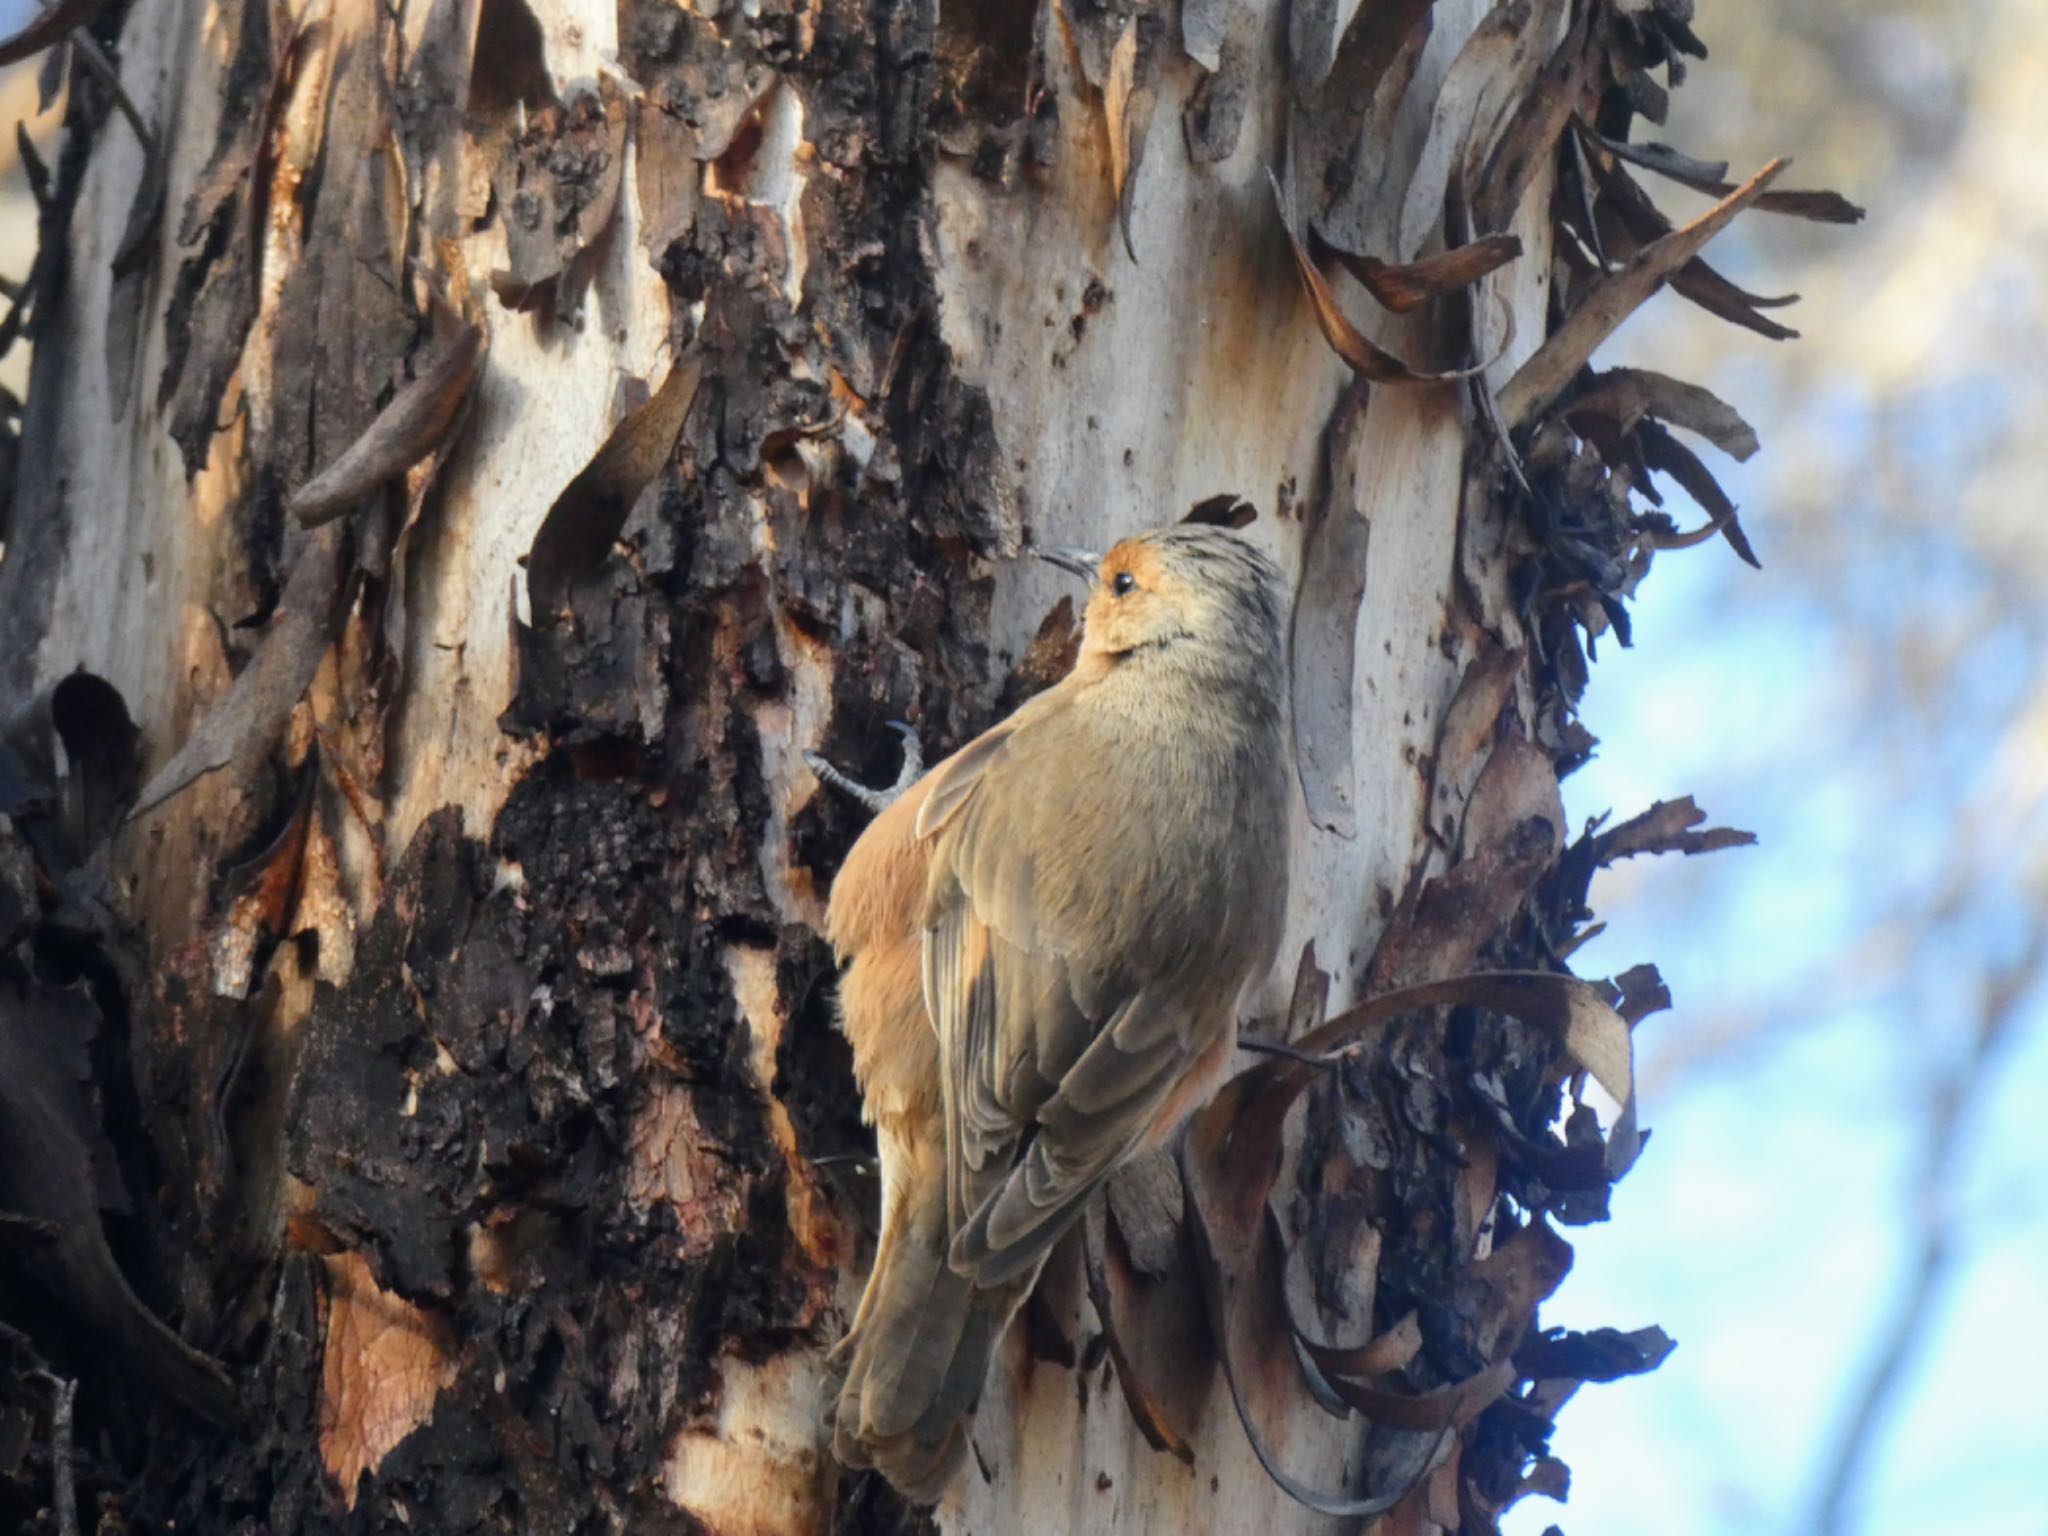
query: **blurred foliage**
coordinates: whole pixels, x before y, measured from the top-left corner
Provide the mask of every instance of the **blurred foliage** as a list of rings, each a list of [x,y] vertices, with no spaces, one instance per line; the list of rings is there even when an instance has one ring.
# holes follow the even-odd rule
[[[1773,347],[1666,305],[1629,340],[1708,376],[1762,428],[1767,451],[1742,477],[1770,574],[1717,570],[1711,599],[1817,629],[1821,673],[1801,692],[1808,763],[1775,763],[1774,776],[1802,769],[1873,819],[1839,875],[1860,893],[1851,951],[1823,957],[1821,976],[1910,987],[1912,954],[1938,945],[1952,998],[1959,951],[1985,976],[2008,967],[2030,947],[2048,879],[2048,551],[2035,492],[2048,465],[2047,277],[2038,254],[2048,230],[2048,179],[2039,150],[2048,121],[2048,10],[2029,0],[1868,8],[1721,0],[1709,11],[1714,59],[1676,99],[1670,137],[1682,147],[1751,164],[1771,144],[1799,144],[1800,182],[1837,181],[1872,208],[1871,223],[1852,235],[1786,221],[1752,220],[1732,236],[1739,276],[1799,287],[1804,301],[1790,313],[1806,339]],[[1900,849],[1908,834],[1938,837],[1942,856],[1929,862]]]
[[[1765,451],[1728,478],[1766,569],[1752,573],[1718,550],[1681,554],[1651,582],[1635,657],[1596,670],[1587,713],[1604,755],[1577,790],[1583,812],[1636,793],[1694,791],[1720,815],[1762,833],[1763,849],[1677,869],[1631,869],[1595,902],[1668,966],[1678,1020],[1647,1042],[1646,1113],[1664,1136],[1642,1178],[1703,1213],[1734,1186],[1772,1221],[1732,1235],[1699,1220],[1677,1240],[1693,1245],[1701,1319],[1652,1393],[1698,1394],[1670,1417],[1664,1449],[1721,1503],[1659,1530],[1958,1531],[1983,1518],[2000,1490],[2025,1485],[2023,1446],[2048,1438],[2048,1411],[2005,1382],[2044,1353],[1984,1302],[2048,1246],[2048,1213],[2029,1191],[2047,1138],[2029,1104],[2048,1087],[2048,1034],[2039,979],[2048,893],[2048,544],[2038,487],[2048,482],[2048,7],[2035,0],[1870,4],[1701,0],[1696,26],[1710,47],[1655,137],[1745,173],[1775,152],[1794,154],[1789,184],[1838,187],[1872,213],[1852,232],[1757,217],[1737,226],[1715,257],[1743,285],[1804,296],[1783,318],[1805,337],[1774,345],[1665,299],[1617,338],[1603,362],[1646,362],[1710,385],[1758,427]],[[1643,1281],[1671,1273],[1654,1224],[1620,1221],[1610,1260]],[[1750,1374],[1756,1397],[1798,1404],[1792,1447],[1769,1417],[1744,1418],[1726,1384]],[[1822,1312],[1798,1267],[1838,1286]],[[1675,217],[1700,204],[1659,188]],[[1764,1259],[1767,1240],[1803,1250]]]

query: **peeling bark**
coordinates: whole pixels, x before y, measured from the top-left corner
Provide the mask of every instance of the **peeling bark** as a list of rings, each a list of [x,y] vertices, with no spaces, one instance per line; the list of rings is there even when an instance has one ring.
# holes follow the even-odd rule
[[[1230,1394],[1295,1480],[1400,1507],[1405,1529],[1487,1530],[1512,1499],[1559,1485],[1547,1438],[1561,1383],[1654,1366],[1657,1340],[1543,1335],[1535,1311],[1570,1261],[1552,1225],[1599,1218],[1635,1147],[1626,1031],[1661,999],[1651,971],[1552,1029],[1464,971],[1561,972],[1601,863],[1730,843],[1685,799],[1570,842],[1556,783],[1591,745],[1571,714],[1595,636],[1618,631],[1653,552],[1691,541],[1651,506],[1654,470],[1699,495],[1738,552],[1750,545],[1676,427],[1745,453],[1755,435],[1720,401],[1650,371],[1587,372],[1590,343],[1663,281],[1746,324],[1761,300],[1715,286],[1697,248],[1743,205],[1842,212],[1747,186],[1705,225],[1652,228],[1627,165],[1720,183],[1721,167],[1626,146],[1654,67],[1692,38],[1674,7],[1446,0],[1393,6],[1063,4],[677,6],[666,0],[344,0],[313,12],[168,0],[92,19],[161,147],[150,167],[104,91],[77,80],[28,313],[37,345],[0,589],[0,1048],[53,1126],[2,1180],[29,1257],[0,1267],[0,1415],[44,1430],[43,1363],[74,1377],[89,1494],[138,1530],[751,1531],[1328,1529],[1261,1469]],[[1253,1226],[1286,1309],[1215,1369],[1245,1320],[1193,1283],[1207,1260],[1172,1166],[1132,1170],[1056,1262],[984,1391],[974,1468],[933,1514],[830,1461],[827,1361],[865,1272],[877,1199],[818,919],[861,814],[804,766],[811,749],[870,782],[894,776],[897,719],[949,749],[1071,662],[1073,594],[1019,553],[1030,541],[1092,543],[1189,514],[1241,519],[1297,573],[1295,975],[1259,996],[1264,1033],[1298,1037],[1367,993],[1413,985],[1420,1001],[1319,1079]],[[0,1469],[0,1512],[31,1519],[62,1471],[27,1455]],[[224,1369],[244,1428],[216,1433],[188,1411]],[[1608,1135],[1579,1095],[1588,1071],[1630,1104]],[[90,1268],[101,1298],[60,1315],[35,1301]],[[168,216],[134,249],[130,209],[156,175]],[[108,1242],[43,1254],[57,1214]],[[155,1353],[137,1381],[109,1350],[124,1337]],[[63,1049],[23,1021],[65,1017]]]

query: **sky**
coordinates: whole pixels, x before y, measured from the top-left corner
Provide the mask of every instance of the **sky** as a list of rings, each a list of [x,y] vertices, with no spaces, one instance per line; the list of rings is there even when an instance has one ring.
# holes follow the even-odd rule
[[[1747,286],[1807,295],[1786,317],[1807,335],[1782,347],[1717,324],[1666,292],[1615,338],[1599,361],[1651,364],[1710,385],[1759,427],[1764,451],[1747,465],[1717,464],[1766,567],[1752,572],[1717,544],[1661,556],[1633,609],[1634,649],[1603,645],[1583,709],[1600,755],[1564,786],[1574,819],[1691,792],[1716,820],[1757,832],[1757,848],[1623,865],[1593,891],[1608,931],[1573,957],[1581,975],[1658,962],[1676,1002],[1638,1030],[1650,1147],[1615,1195],[1611,1225],[1573,1231],[1579,1262],[1543,1320],[1578,1327],[1664,1325],[1680,1346],[1656,1374],[1582,1392],[1561,1414],[1556,1448],[1576,1473],[1567,1505],[1527,1500],[1509,1530],[1532,1536],[1554,1521],[1572,1536],[1804,1534],[1879,1343],[1904,1301],[1927,1222],[1947,1223],[1951,1248],[1837,1528],[1861,1536],[2047,1533],[2048,1333],[2037,1322],[2048,1298],[2048,997],[2024,985],[1976,1094],[1966,1100],[1946,1177],[1922,1187],[1934,1107],[1969,1052],[1991,979],[2040,939],[2048,862],[2048,533],[2042,530],[2048,343],[2048,9],[2035,0],[1701,1],[1697,24],[1715,54],[1677,95],[1673,124],[1644,134],[1747,168],[1777,150],[1798,156],[1793,182],[1834,186],[1872,208],[1854,232],[1745,220],[1708,255]]]
[[[1638,862],[1595,889],[1593,906],[1610,927],[1573,959],[1581,975],[1613,974],[1644,958],[1661,965],[1677,1006],[1640,1027],[1651,1145],[1615,1196],[1610,1225],[1572,1231],[1579,1262],[1543,1315],[1548,1326],[1664,1326],[1680,1347],[1654,1375],[1583,1391],[1562,1413],[1556,1448],[1577,1474],[1567,1507],[1529,1500],[1510,1529],[1532,1535],[1554,1520],[1573,1536],[1802,1533],[1855,1386],[1907,1280],[1924,1094],[1953,1023],[1900,1021],[1901,990],[1837,1001],[1804,993],[1814,952],[1848,941],[1891,871],[1868,871],[1868,849],[1899,871],[1940,862],[1943,829],[1881,820],[1855,777],[1791,769],[1811,750],[1802,738],[1830,664],[1824,627],[1786,611],[1745,623],[1753,597],[1730,603],[1725,580],[1697,560],[1660,567],[1636,611],[1636,647],[1597,666],[1585,713],[1602,752],[1565,786],[1574,819],[1692,792],[1716,819],[1758,832],[1760,845],[1695,859]],[[2048,1531],[2040,1474],[2048,1441],[2048,1331],[2038,1327],[2048,1215],[2036,1174],[2048,1165],[2048,1022],[2038,1001],[2028,1007],[1967,1140],[1950,1196],[1961,1217],[1952,1289],[1931,1311],[1848,1529],[1871,1536]],[[1751,1042],[1729,1057],[1660,1069],[1696,1031],[1753,1009],[1766,1013]]]

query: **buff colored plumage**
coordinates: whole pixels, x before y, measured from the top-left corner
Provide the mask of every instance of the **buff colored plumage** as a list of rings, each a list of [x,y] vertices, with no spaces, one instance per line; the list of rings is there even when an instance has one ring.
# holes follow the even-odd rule
[[[827,933],[842,961],[841,1008],[867,1115],[876,1128],[883,1183],[883,1221],[874,1269],[839,1356],[847,1371],[835,1413],[835,1450],[847,1464],[878,1467],[907,1496],[935,1499],[963,1460],[967,1422],[1002,1330],[1087,1198],[1128,1157],[1163,1143],[1222,1080],[1234,1047],[1240,993],[1270,967],[1285,916],[1288,822],[1283,720],[1284,649],[1279,575],[1249,541],[1222,529],[1183,525],[1122,541],[1099,564],[1062,557],[1096,578],[1073,672],[925,775],[879,814],[851,851],[833,887]]]

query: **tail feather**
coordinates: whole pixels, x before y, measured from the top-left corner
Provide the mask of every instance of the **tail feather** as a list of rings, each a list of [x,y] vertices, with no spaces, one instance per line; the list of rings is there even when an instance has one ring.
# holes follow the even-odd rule
[[[942,1493],[965,1458],[968,1418],[976,1405],[994,1349],[1030,1282],[984,1291],[950,1267],[944,1179],[906,1180],[887,1214],[875,1266],[849,1335],[837,1351],[847,1363],[832,1422],[835,1454],[845,1465],[877,1469],[908,1498],[930,1502]]]
[[[1006,1287],[998,1291],[975,1291],[945,1374],[940,1378],[910,1434],[928,1440],[936,1438],[944,1427],[971,1414],[978,1402],[992,1356],[1027,1288]]]
[[[857,1349],[849,1379],[863,1366],[857,1426],[864,1438],[889,1439],[906,1433],[918,1422],[951,1373],[973,1309],[972,1286],[947,1266],[944,1253],[920,1245],[915,1251],[898,1254],[869,1326],[870,1348]]]

